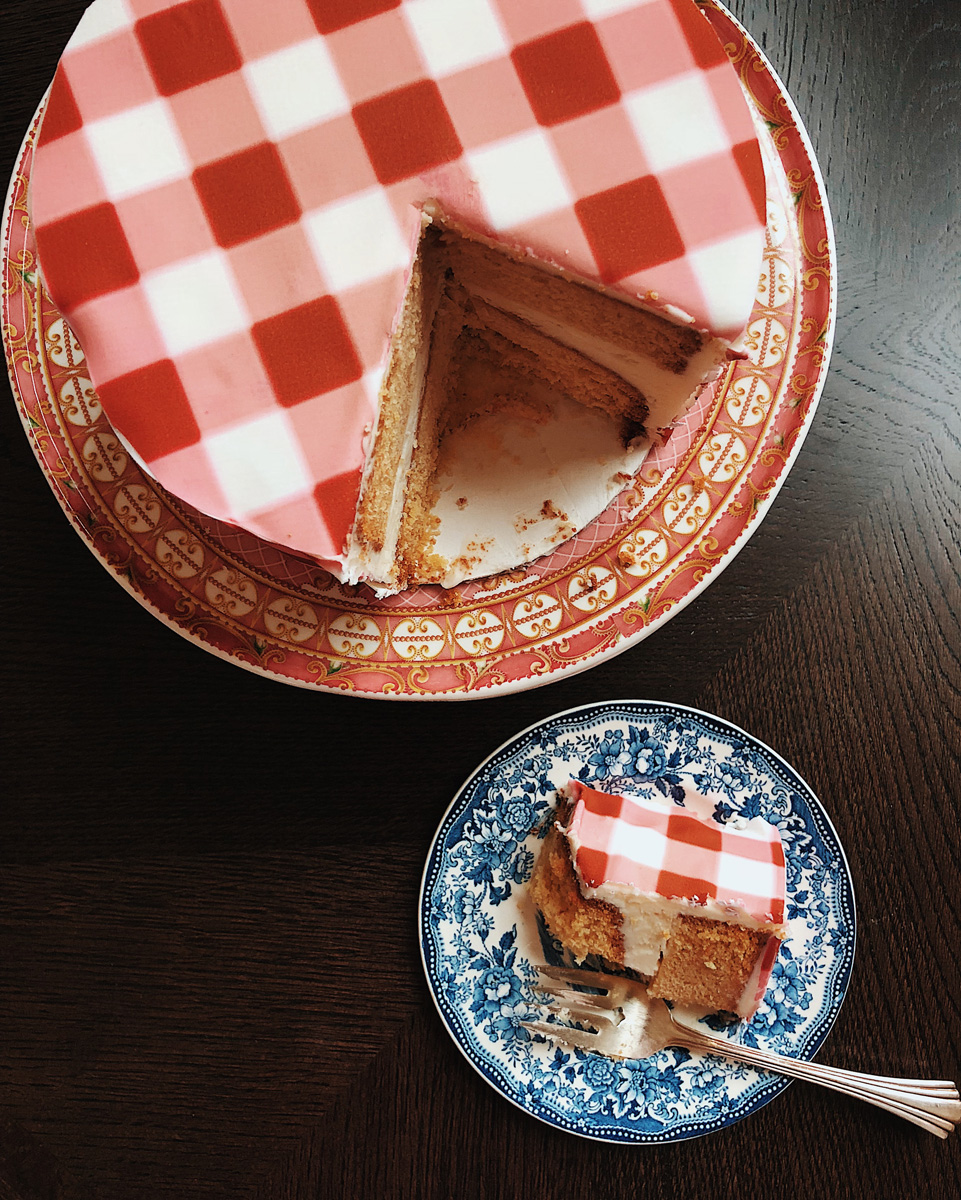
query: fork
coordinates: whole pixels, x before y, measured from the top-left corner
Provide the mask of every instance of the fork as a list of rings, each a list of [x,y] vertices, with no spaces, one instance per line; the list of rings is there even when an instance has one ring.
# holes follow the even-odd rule
[[[667,1047],[679,1047],[718,1055],[762,1069],[813,1082],[881,1107],[944,1139],[961,1119],[961,1100],[953,1082],[874,1076],[793,1059],[711,1036],[678,1024],[666,1002],[650,998],[644,984],[619,976],[579,969],[543,966],[537,969],[548,982],[535,985],[534,990],[548,998],[543,1006],[550,1012],[593,1027],[589,1030],[546,1021],[520,1021],[528,1031],[580,1049],[615,1058],[644,1059]],[[585,987],[596,990],[589,992],[573,989]]]

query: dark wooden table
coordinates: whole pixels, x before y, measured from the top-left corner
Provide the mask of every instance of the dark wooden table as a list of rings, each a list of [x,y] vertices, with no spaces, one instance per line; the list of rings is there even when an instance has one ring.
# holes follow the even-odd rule
[[[441,814],[470,769],[512,733],[559,709],[611,697],[663,698],[717,712],[769,742],[808,779],[830,813],[848,852],[859,904],[858,950],[848,999],[821,1057],[849,1068],[958,1078],[961,737],[961,415],[961,184],[961,4],[956,0],[738,0],[731,5],[771,58],[807,123],[825,175],[838,237],[840,296],[834,361],[811,432],[780,496],[746,548],[702,597],[640,646],[578,677],[515,696],[457,704],[376,703],[296,690],[244,672],[179,639],[137,605],[99,567],[65,520],[32,456],[11,400],[3,406],[4,722],[0,934],[0,1198],[22,1200],[240,1197],[635,1197],[778,1196],[952,1197],[961,1194],[961,1141],[942,1142],[869,1106],[797,1083],[755,1116],[708,1138],[660,1148],[614,1148],[559,1133],[514,1109],[477,1076],[449,1039],[427,994],[416,944],[415,905],[422,864]],[[85,0],[5,0],[0,45],[4,174]]]

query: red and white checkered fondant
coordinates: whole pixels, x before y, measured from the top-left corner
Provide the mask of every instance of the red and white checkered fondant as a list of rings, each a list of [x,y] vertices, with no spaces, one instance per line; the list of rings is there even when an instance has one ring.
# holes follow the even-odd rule
[[[568,828],[582,885],[593,890],[608,882],[628,886],[642,893],[743,911],[760,924],[782,925],[785,912],[786,878],[783,847],[776,827],[758,818],[739,828],[720,824],[685,808],[631,796],[610,795],[572,781],[566,792],[576,801]]]
[[[463,224],[597,283],[650,302],[669,302],[715,334],[735,337],[747,321],[757,284],[765,206],[763,171],[748,109],[722,45],[691,0],[103,0],[94,0],[63,55],[50,92],[32,171],[31,205],[44,284],[77,333],[109,419],[162,484],[201,510],[320,560],[338,573],[356,503],[365,447],[426,201],[434,200]]]

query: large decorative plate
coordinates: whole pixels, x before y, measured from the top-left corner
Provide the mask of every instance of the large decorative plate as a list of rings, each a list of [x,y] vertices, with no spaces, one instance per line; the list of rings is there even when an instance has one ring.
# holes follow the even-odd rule
[[[550,824],[556,789],[574,776],[608,790],[660,793],[670,799],[682,783],[718,798],[715,819],[759,815],[779,827],[786,855],[789,939],[782,944],[766,996],[753,1020],[729,1025],[709,1017],[713,1032],[795,1058],[810,1059],[834,1023],[850,977],[855,945],[855,901],[847,863],[831,822],[805,782],[776,753],[737,727],[698,711],[664,703],[619,701],[567,710],[529,728],[498,749],[465,783],[442,821],[427,861],[420,899],[420,941],[429,986],[446,1027],[468,1060],[493,1087],[523,1110],[557,1128],[599,1140],[631,1144],[661,1143],[699,1136],[731,1124],[762,1107],[789,1084],[787,1079],[712,1057],[669,1048],[646,1060],[621,1062],[533,1038],[518,1023],[538,1014],[531,989],[539,962],[561,961],[527,897],[526,886],[540,842]]]
[[[40,285],[28,212],[28,191],[37,115],[24,143],[5,205],[2,241],[3,339],[14,395],[37,458],[67,516],[104,567],[145,607],[183,636],[222,658],[277,680],[309,688],[395,698],[472,698],[536,686],[582,670],[641,641],[701,592],[743,546],[784,481],[809,427],[827,369],[835,310],[835,269],[832,231],[819,172],[797,112],[757,46],[720,4],[701,5],[724,40],[755,115],[768,179],[767,242],[757,298],[746,338],[747,359],[732,365],[716,386],[706,390],[667,443],[650,454],[634,483],[588,529],[525,569],[450,589],[422,588],[380,601],[368,589],[344,587],[321,569],[184,506],[147,476],[113,432],[85,373],[84,352]]]

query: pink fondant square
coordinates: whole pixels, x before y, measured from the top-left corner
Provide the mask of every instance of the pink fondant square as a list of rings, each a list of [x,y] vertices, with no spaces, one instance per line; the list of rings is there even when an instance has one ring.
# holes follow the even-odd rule
[[[172,96],[169,105],[193,163],[199,166],[263,142],[267,138],[241,73],[234,72]]]
[[[649,174],[650,170],[634,129],[623,108],[618,104],[552,128],[550,136],[569,182],[576,197],[583,197]]]
[[[182,354],[177,359],[178,370],[187,392],[192,399],[195,418],[202,434],[215,432],[238,421],[250,419],[275,408],[273,390],[259,355],[249,335],[241,332],[195,351]]]
[[[524,131],[537,122],[515,69],[507,58],[501,58],[457,72],[437,81],[450,118],[463,145],[469,149]]]
[[[155,14],[171,7],[173,3],[188,3],[190,0],[127,0],[127,6],[133,18],[138,19]]]
[[[226,496],[220,487],[202,441],[195,444],[169,453],[151,462],[151,470],[167,489],[181,497],[202,512],[213,514],[224,514],[230,510]]]
[[[595,275],[597,268],[593,254],[579,222],[571,209],[564,209],[531,220],[501,232],[504,240],[524,250],[531,252],[537,257],[578,274]]]
[[[100,175],[92,156],[85,135],[80,131],[67,134],[45,145],[39,167],[35,170],[34,181],[39,180],[43,186],[34,186],[29,194],[33,220],[40,224],[55,221],[77,211],[95,206],[104,199],[104,190]]]
[[[119,201],[116,208],[138,267],[145,273],[212,249],[215,243],[199,200],[190,180],[183,179]]]
[[[641,298],[647,297],[654,303],[668,303],[692,317],[699,328],[709,328],[708,314],[702,290],[692,269],[686,258],[681,257],[670,262],[660,264],[653,272],[649,269],[640,271],[619,281],[616,287]]]
[[[659,181],[677,227],[689,250],[752,227],[754,219],[754,208],[742,175],[733,157],[728,154],[721,154],[660,173]]]
[[[388,11],[357,24],[353,24],[328,35],[327,46],[335,62],[341,81],[353,104],[424,78],[426,71],[406,23],[398,11]]]
[[[304,210],[309,211],[375,185],[377,181],[365,147],[351,117],[347,115],[287,137],[277,144],[295,192]],[[318,163],[324,164],[323,169],[318,169]]]
[[[305,0],[301,3],[287,3],[269,6],[269,14],[264,0],[222,0],[222,6],[242,54],[246,60],[250,61],[317,35],[317,29]]]
[[[597,31],[613,73],[623,92],[640,89],[695,69],[694,58],[684,35],[667,4],[654,3],[607,17],[597,22]]]
[[[729,136],[733,145],[748,140],[755,140],[755,132],[749,110],[736,78],[726,60],[724,63],[705,72],[703,77],[709,88],[715,101],[722,124]]]
[[[374,410],[362,384],[357,382],[317,397],[290,409],[288,413],[290,424],[299,441],[312,478],[317,482],[335,477],[348,470],[361,467],[363,463],[365,431],[374,418]]]
[[[245,515],[245,522],[261,536],[271,542],[297,550],[307,545],[311,546],[313,553],[322,558],[338,554],[342,549],[342,540],[337,542],[324,522],[316,504],[313,495],[309,493],[270,507],[255,514]]]
[[[519,5],[516,0],[495,0],[493,6],[514,44],[533,39],[583,20],[584,10],[579,0],[529,0]]]
[[[157,92],[136,38],[132,31],[128,29],[76,49],[65,56],[63,65],[75,99],[85,121],[93,121],[156,99]]]
[[[402,305],[406,284],[406,276],[401,272],[397,272],[389,279],[383,277],[368,284],[357,286],[338,294],[339,304],[364,371],[383,365],[386,361],[389,342],[384,332],[393,328]]]
[[[74,316],[78,326],[84,329],[84,350],[98,385],[138,370],[167,357],[167,352],[140,286],[134,286],[94,298],[75,310]]]
[[[246,306],[255,322],[309,302],[324,294],[327,289],[317,267],[304,230],[299,223],[294,223],[232,248],[228,253],[231,269],[240,286]]]

